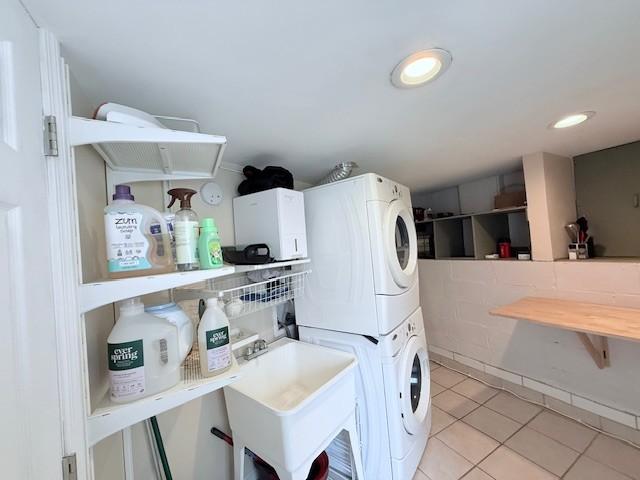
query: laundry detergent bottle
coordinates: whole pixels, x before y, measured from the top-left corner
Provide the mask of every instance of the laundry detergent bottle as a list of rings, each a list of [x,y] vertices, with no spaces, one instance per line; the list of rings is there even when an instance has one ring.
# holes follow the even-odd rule
[[[222,373],[230,368],[232,364],[230,339],[229,334],[229,321],[216,298],[211,298],[207,300],[206,309],[200,321],[198,328],[198,342],[201,370],[203,377],[211,377]]]
[[[132,298],[119,303],[120,315],[108,338],[108,360],[110,383],[110,397],[113,402],[120,403],[130,402],[165,390],[180,382],[180,362],[177,326],[167,320],[144,312],[144,304],[137,298]]]
[[[160,212],[150,207],[136,203],[128,185],[116,185],[112,201],[104,210],[108,270],[110,278],[119,278],[171,272],[176,270],[172,255],[170,239],[166,221]]]
[[[208,269],[223,267],[223,259],[219,235],[218,232],[217,227],[213,218],[202,218],[200,226],[200,234],[198,248],[201,269]]]
[[[167,208],[171,208],[177,199],[180,201],[180,210],[175,214],[173,226],[174,230],[176,263],[178,270],[183,271],[198,270],[199,266],[198,246],[199,228],[198,216],[191,208],[191,197],[197,193],[195,190],[184,188],[175,188],[167,192],[172,198]]]

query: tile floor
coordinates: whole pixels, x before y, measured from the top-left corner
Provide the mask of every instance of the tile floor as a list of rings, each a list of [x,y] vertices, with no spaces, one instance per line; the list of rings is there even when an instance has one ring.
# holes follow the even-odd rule
[[[599,433],[556,413],[520,399],[508,393],[492,388],[456,372],[432,363],[432,424],[431,437],[414,480],[549,480],[553,479],[580,480],[640,480],[640,450],[620,441]]]

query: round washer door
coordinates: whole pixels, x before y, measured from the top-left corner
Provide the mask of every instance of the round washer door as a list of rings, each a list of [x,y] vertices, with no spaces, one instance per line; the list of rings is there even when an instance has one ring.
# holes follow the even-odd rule
[[[393,200],[389,205],[385,225],[385,250],[388,266],[394,280],[399,287],[411,287],[412,277],[416,270],[417,266],[417,239],[415,227],[411,213],[406,205],[400,200]]]
[[[427,348],[426,343],[418,336],[413,336],[409,340],[404,350],[400,368],[400,375],[401,411],[405,429],[412,435],[419,433],[424,429],[423,425],[427,414],[430,400],[429,370]]]

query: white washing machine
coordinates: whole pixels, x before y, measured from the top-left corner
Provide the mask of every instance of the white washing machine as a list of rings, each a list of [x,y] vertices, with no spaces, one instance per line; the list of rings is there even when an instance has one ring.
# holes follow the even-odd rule
[[[295,301],[298,325],[375,336],[386,335],[409,316],[419,305],[417,262],[417,242],[411,207],[409,188],[375,174],[367,174],[304,190],[305,212],[309,255],[312,263],[304,294]]]
[[[300,340],[354,353],[358,358],[359,364],[356,379],[358,425],[366,480],[412,480],[425,448],[431,426],[430,381],[427,345],[425,336],[421,309],[418,308],[389,334],[377,339],[361,335],[300,326]],[[348,445],[345,438],[339,437],[328,448],[331,466],[347,478],[351,475]]]

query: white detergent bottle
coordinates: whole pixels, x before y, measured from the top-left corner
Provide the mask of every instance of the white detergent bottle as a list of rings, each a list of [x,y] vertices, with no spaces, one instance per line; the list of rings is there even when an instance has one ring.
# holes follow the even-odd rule
[[[202,376],[209,377],[214,376],[222,373],[230,368],[232,364],[230,339],[229,334],[229,322],[227,317],[215,297],[207,300],[207,306],[198,326],[198,344]]]
[[[136,203],[128,185],[116,185],[116,189],[111,202],[104,211],[108,269],[110,278],[119,278],[171,272],[175,271],[175,266],[171,250],[171,242],[165,218],[156,210],[150,207]]]
[[[110,381],[110,397],[113,402],[120,403],[130,402],[165,390],[180,382],[180,361],[177,327],[167,320],[144,312],[144,305],[139,298],[132,298],[119,303],[120,315],[108,338],[108,361]]]

